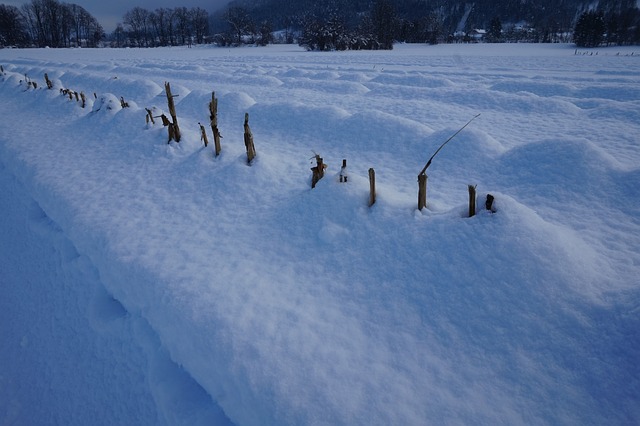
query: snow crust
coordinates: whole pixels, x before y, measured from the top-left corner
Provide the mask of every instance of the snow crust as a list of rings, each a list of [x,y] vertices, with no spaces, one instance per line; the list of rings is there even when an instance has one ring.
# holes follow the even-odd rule
[[[4,74],[0,78],[0,288],[0,424],[335,424],[633,424],[640,421],[640,145],[640,55],[630,47],[579,52],[569,45],[400,45],[390,52],[311,53],[290,45],[259,48],[0,50]],[[183,140],[167,144],[167,128],[145,122],[146,107],[169,116],[163,88],[170,81]],[[199,122],[207,128],[212,90],[217,94],[223,153],[218,159],[200,140]],[[479,112],[480,116],[439,152],[428,171],[427,209],[417,210],[417,174],[441,143]],[[247,166],[242,135],[244,112],[248,112],[258,157]],[[328,166],[325,177],[311,190],[311,159],[317,152]],[[478,185],[477,216],[467,218],[468,185]],[[87,108],[59,93],[62,87],[87,94]],[[376,169],[377,202],[369,208],[369,168]],[[343,158],[348,160],[349,182],[338,182]],[[495,196],[495,213],[483,209],[487,192]],[[44,72],[55,82],[54,90],[45,89]],[[38,89],[27,87],[26,80],[38,81]]]

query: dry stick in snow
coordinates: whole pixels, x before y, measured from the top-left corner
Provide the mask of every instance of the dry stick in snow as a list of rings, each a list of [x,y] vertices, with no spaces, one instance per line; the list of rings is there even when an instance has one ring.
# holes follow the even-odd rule
[[[168,128],[169,136],[169,141],[174,140],[179,143],[181,138],[180,130],[178,124],[174,101],[169,82],[165,82],[165,88],[168,104],[169,111],[172,118],[172,123],[169,124],[169,130]]]
[[[476,186],[470,185],[468,185],[469,199],[469,217],[473,217],[475,215],[476,211]]]
[[[147,108],[145,108],[146,112],[147,112],[146,119],[145,118],[147,125],[150,121],[153,124],[155,124],[155,121],[151,110]]]
[[[198,123],[201,131],[201,141],[204,141],[204,146],[207,147],[208,145],[208,140],[205,128],[201,123]]]
[[[209,104],[210,116],[210,123],[212,130],[214,138],[215,154],[216,157],[220,155],[221,149],[220,138],[221,140],[222,136],[219,131],[217,125],[217,113],[218,101],[215,96],[215,92],[212,92],[212,100]]]
[[[369,207],[371,207],[376,201],[376,193],[375,176],[375,172],[373,168],[370,168],[369,171],[370,190],[369,203]]]
[[[52,89],[53,88],[53,84],[50,80],[47,73],[45,73],[44,76],[48,89]]]
[[[247,159],[249,165],[252,161],[256,155],[253,138],[248,122],[249,118],[249,114],[245,112],[244,129],[244,141],[247,153]]]
[[[426,190],[427,180],[426,169],[430,166],[433,159],[444,146],[454,138],[475,119],[481,115],[478,114],[472,118],[463,126],[445,141],[435,152],[430,158],[419,174],[418,177],[419,188],[418,197],[418,207],[421,211],[426,205]]]

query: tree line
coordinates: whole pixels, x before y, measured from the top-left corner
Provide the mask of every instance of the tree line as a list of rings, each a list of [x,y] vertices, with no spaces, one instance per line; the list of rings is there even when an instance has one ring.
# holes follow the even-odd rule
[[[600,0],[595,10],[584,0],[518,0],[477,0],[473,2],[446,0],[299,0],[234,0],[224,9],[212,15],[200,8],[159,8],[152,10],[136,7],[126,12],[114,32],[107,36],[96,19],[81,6],[53,0],[31,0],[20,8],[0,4],[0,46],[39,47],[94,47],[108,42],[113,47],[148,47],[199,44],[212,42],[222,46],[246,44],[297,43],[311,50],[390,49],[395,42],[420,43],[473,42],[479,33],[486,42],[574,42],[581,47],[608,45],[640,44],[640,11],[636,0]],[[473,29],[484,29],[475,35]]]
[[[189,45],[193,43],[200,44],[204,43],[206,38],[209,34],[209,15],[207,11],[199,7],[189,8],[184,7],[170,8],[159,8],[152,11],[139,7],[134,7],[123,15],[123,24],[118,24],[112,38],[116,47],[130,46],[135,47],[147,47]]]
[[[0,4],[0,46],[70,47],[77,46],[95,47],[105,36],[103,28],[97,20],[81,6],[74,4],[62,3],[57,0],[32,0],[20,8],[9,5]]]

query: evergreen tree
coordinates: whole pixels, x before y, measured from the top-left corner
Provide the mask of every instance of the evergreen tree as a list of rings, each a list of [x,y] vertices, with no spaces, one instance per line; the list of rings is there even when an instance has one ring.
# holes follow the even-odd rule
[[[374,29],[374,33],[380,49],[389,50],[393,48],[394,35],[394,31],[393,27],[396,14],[393,5],[387,0],[376,0],[372,13],[372,21]]]
[[[502,22],[498,17],[494,17],[489,24],[489,28],[487,34],[488,41],[493,43],[502,41]]]
[[[605,24],[602,12],[588,11],[581,14],[576,24],[574,31],[574,42],[579,47],[597,47],[602,43],[604,36],[605,28]]]

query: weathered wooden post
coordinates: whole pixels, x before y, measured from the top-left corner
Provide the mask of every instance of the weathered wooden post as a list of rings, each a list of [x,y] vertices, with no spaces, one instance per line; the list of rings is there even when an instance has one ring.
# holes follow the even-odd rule
[[[342,166],[340,171],[339,178],[340,182],[344,182],[345,184],[348,180],[347,167],[347,160],[345,159],[343,159]]]
[[[82,105],[81,103],[82,108],[85,108],[86,104],[86,98],[84,92],[81,92],[80,95],[80,99],[81,97]]]
[[[246,149],[247,155],[247,159],[249,165],[252,161],[256,155],[253,138],[248,122],[249,118],[249,114],[245,112],[244,129],[244,141]]]
[[[219,156],[221,151],[221,145],[220,140],[222,136],[219,131],[217,125],[217,113],[218,101],[215,96],[215,92],[212,92],[212,100],[209,104],[210,116],[210,123],[212,130],[214,138],[215,156]]]
[[[198,123],[200,127],[201,133],[201,141],[204,141],[204,146],[207,147],[208,145],[208,140],[205,128],[204,127],[201,123]]]
[[[469,199],[469,217],[473,217],[475,215],[476,211],[476,186],[470,185],[468,185]]]
[[[419,187],[418,194],[418,209],[421,210],[426,207],[427,180],[428,176],[423,172],[418,175],[418,183]]]
[[[312,188],[314,188],[321,178],[322,179],[324,175],[324,171],[328,166],[323,162],[323,158],[316,154],[314,158],[316,159],[316,166],[311,168],[312,172]]]
[[[371,207],[376,201],[376,197],[375,176],[375,172],[373,168],[370,168],[368,172],[369,172],[370,191],[369,202],[369,207]]]
[[[172,139],[179,143],[181,138],[181,135],[177,119],[173,97],[175,96],[171,92],[170,83],[165,81],[165,90],[167,98],[169,111],[172,118],[172,122],[169,126],[169,143]]]

